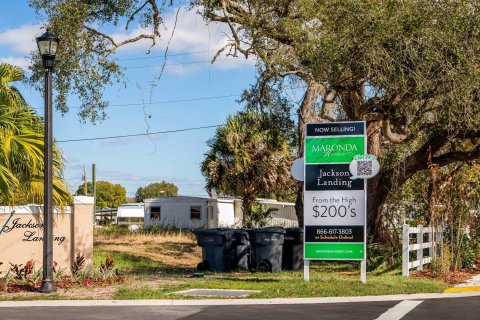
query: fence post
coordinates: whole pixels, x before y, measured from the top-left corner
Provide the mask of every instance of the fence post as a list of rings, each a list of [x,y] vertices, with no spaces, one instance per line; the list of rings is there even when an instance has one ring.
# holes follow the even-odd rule
[[[434,231],[435,229],[433,225],[430,227],[430,231],[428,234],[428,242],[430,243],[429,252],[429,257],[433,259],[434,257],[434,250],[436,246],[435,247],[434,236]]]
[[[403,237],[402,246],[402,276],[409,276],[409,249],[408,251],[409,243],[409,227],[408,223],[403,225],[402,234],[402,239]]]
[[[419,262],[417,269],[419,271],[423,270],[423,235],[424,237],[423,230],[423,225],[417,225],[418,230],[417,237],[417,244],[419,245],[419,249],[417,251],[417,259]]]
[[[443,247],[442,248],[441,243],[443,240],[443,226],[437,226],[437,234],[436,241],[437,247],[436,254],[441,256]]]

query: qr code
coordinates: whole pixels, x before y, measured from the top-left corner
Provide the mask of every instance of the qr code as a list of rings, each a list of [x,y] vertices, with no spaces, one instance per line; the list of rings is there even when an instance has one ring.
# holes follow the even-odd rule
[[[357,161],[357,174],[362,176],[367,175],[372,175],[372,161]]]

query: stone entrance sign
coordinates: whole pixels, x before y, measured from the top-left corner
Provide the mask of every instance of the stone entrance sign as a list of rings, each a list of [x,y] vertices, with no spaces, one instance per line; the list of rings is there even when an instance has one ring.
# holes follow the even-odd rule
[[[35,268],[38,271],[42,266],[43,256],[43,205],[25,205],[13,207],[0,206],[0,260],[3,264],[0,269],[4,273],[10,269],[10,264],[24,264],[33,259]],[[53,259],[57,264],[57,269],[61,268],[68,273],[77,253],[84,254],[86,265],[93,263],[93,197],[76,196],[73,207],[56,208],[54,213],[53,242]]]

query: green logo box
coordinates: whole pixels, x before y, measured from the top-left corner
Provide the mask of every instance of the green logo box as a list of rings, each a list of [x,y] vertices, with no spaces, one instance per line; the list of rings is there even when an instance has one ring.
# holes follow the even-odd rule
[[[305,259],[316,259],[339,260],[361,260],[365,259],[365,245],[362,243],[305,243]]]
[[[340,137],[328,138],[324,137],[320,138],[307,138],[305,144],[305,163],[337,163],[342,162],[344,163],[352,161],[355,155],[361,155],[365,154],[365,140],[364,136],[359,136],[355,137]]]

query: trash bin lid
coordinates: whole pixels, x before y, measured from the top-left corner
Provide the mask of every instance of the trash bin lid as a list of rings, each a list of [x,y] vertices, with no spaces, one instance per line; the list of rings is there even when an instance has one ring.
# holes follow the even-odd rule
[[[199,230],[194,230],[193,233],[197,235],[220,235],[225,236],[226,240],[230,240],[232,236],[233,230],[229,228],[209,228],[211,229]]]
[[[284,228],[282,227],[266,227],[262,228],[258,228],[250,230],[249,232],[256,233],[278,233],[285,234],[286,232]]]

